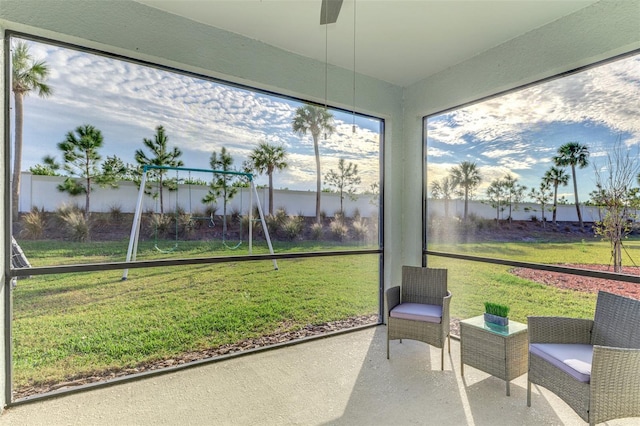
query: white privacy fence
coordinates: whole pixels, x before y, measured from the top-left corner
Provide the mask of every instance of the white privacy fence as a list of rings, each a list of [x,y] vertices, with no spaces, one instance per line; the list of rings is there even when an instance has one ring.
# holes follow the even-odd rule
[[[537,220],[542,220],[541,204],[527,203],[520,203],[515,211],[512,209],[511,215],[513,220],[531,220],[535,216]],[[484,219],[496,219],[496,208],[492,207],[488,204],[473,200],[469,201],[468,212]],[[556,220],[563,222],[577,222],[578,220],[576,209],[574,204],[557,205]],[[445,201],[429,199],[427,203],[427,212],[430,218],[441,217],[445,217]],[[586,206],[582,205],[581,208],[582,217],[584,222],[591,222],[601,220],[604,211],[594,206]],[[464,200],[448,200],[448,213],[449,217],[463,217],[464,213]],[[544,214],[546,221],[551,221],[553,213],[550,205],[546,205]],[[508,219],[509,215],[508,206],[498,214],[501,220]]]
[[[76,205],[84,209],[86,195],[72,196],[56,188],[64,181],[64,177],[33,175],[27,172],[22,173],[19,207],[20,212],[28,212],[34,207],[52,212],[64,205]],[[90,206],[91,212],[110,212],[114,207],[125,213],[134,213],[139,189],[134,182],[122,181],[117,189],[103,188],[95,185],[91,193]],[[164,212],[174,212],[177,206],[188,213],[204,213],[208,205],[201,202],[208,190],[207,186],[180,184],[177,191],[164,190],[163,195]],[[308,191],[274,190],[274,211],[282,207],[289,214],[301,214],[305,216],[315,216],[316,193]],[[373,195],[359,195],[355,201],[346,196],[343,202],[346,216],[352,216],[357,207],[361,215],[369,217],[377,212],[377,207],[371,203]],[[238,211],[246,215],[250,206],[250,188],[239,188],[238,192],[227,205],[227,213]],[[321,210],[332,216],[340,209],[340,198],[338,194],[322,192],[321,197]],[[145,195],[142,211],[160,211],[159,200]],[[268,188],[257,188],[263,210],[268,213]],[[218,198],[216,214],[222,214],[222,198]]]
[[[65,179],[58,176],[41,176],[23,172],[21,181],[20,212],[29,212],[33,207],[42,208],[46,211],[54,211],[63,205],[77,205],[84,208],[84,195],[72,196],[65,192],[61,192],[56,188]],[[103,188],[95,185],[91,195],[91,212],[109,212],[114,208],[119,208],[122,213],[134,213],[138,190],[134,182],[122,181],[117,189]],[[186,212],[195,213],[204,213],[207,205],[200,202],[208,190],[206,186],[198,185],[180,185],[177,191],[163,191],[164,211],[173,212],[177,205]],[[315,191],[274,190],[274,210],[284,208],[288,214],[301,214],[305,216],[315,216]],[[357,208],[361,215],[369,217],[377,212],[377,206],[372,203],[372,194],[358,196],[355,201],[346,196],[343,202],[346,215],[351,217]],[[522,203],[512,213],[513,220],[531,220],[534,215],[540,221],[542,217],[540,204]],[[250,202],[249,188],[239,188],[239,191],[228,204],[228,213],[238,210],[247,215]],[[482,202],[471,200],[469,204],[469,213],[485,219],[496,219],[496,209]],[[330,217],[341,208],[339,194],[322,192],[321,197],[321,208]],[[557,221],[578,221],[574,204],[558,205]],[[427,212],[430,217],[445,217],[445,200],[428,199]],[[583,221],[588,222],[600,220],[603,212],[595,206],[581,206]],[[462,217],[464,212],[464,200],[449,200],[448,211],[450,217]],[[143,211],[159,211],[159,201],[147,195],[143,201]],[[258,193],[263,209],[268,212],[268,188],[258,188]],[[545,219],[551,221],[552,215],[550,206],[545,207]],[[222,199],[218,199],[217,214],[222,214]],[[508,209],[499,213],[502,220],[508,218]]]

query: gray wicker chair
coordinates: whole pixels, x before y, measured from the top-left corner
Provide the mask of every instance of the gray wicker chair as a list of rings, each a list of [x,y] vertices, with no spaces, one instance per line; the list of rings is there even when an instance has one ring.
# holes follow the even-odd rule
[[[402,267],[402,285],[389,288],[386,292],[387,336],[387,360],[389,356],[389,340],[408,339],[420,341],[442,349],[441,354],[441,369],[444,370],[444,347],[445,339],[448,339],[450,353],[450,320],[449,309],[451,294],[447,289],[447,270],[407,266]]]
[[[640,416],[640,301],[604,292],[599,292],[596,307],[594,320],[556,317],[528,317],[528,328],[530,345],[527,396],[527,405],[531,406],[531,384],[535,383],[552,391],[568,404],[576,413],[591,425],[613,419]],[[563,348],[572,351],[581,346],[592,352],[592,359],[576,357],[567,354],[549,358],[550,348]],[[582,372],[584,378],[573,369],[566,368],[569,364]],[[540,343],[547,350],[539,352]],[[564,346],[558,344],[573,344]]]

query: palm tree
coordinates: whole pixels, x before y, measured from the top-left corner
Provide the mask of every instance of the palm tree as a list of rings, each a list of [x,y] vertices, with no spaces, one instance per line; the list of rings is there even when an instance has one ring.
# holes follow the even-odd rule
[[[18,217],[21,170],[23,135],[23,100],[30,92],[35,91],[39,96],[44,98],[52,94],[52,89],[45,82],[49,74],[49,69],[47,65],[44,61],[34,61],[29,51],[28,45],[24,42],[18,42],[15,47],[12,56],[12,91],[14,92],[15,108],[15,130],[13,175],[12,200],[12,216],[15,221]]]
[[[183,153],[176,147],[169,151],[167,147],[168,139],[165,133],[163,126],[157,126],[154,140],[143,138],[143,144],[150,150],[154,157],[147,157],[143,150],[139,149],[135,151],[135,159],[140,166],[160,166],[179,167],[184,164],[179,158]],[[168,171],[161,169],[154,172],[158,179],[159,183],[160,213],[164,214],[163,203],[163,187],[167,185],[163,180],[164,176]]]
[[[251,169],[255,170],[259,174],[265,173],[268,175],[269,183],[269,214],[273,216],[273,172],[276,170],[284,170],[287,166],[286,158],[287,154],[285,148],[282,146],[272,145],[266,142],[261,142],[252,152],[249,156],[250,164]]]
[[[316,199],[316,222],[320,222],[321,177],[321,172],[319,150],[318,142],[321,134],[324,133],[326,137],[335,131],[333,123],[333,115],[324,107],[307,104],[297,108],[292,124],[293,132],[301,136],[305,136],[309,132],[313,138],[316,166],[317,184]]]
[[[454,167],[451,171],[451,176],[456,186],[461,187],[464,195],[464,221],[466,221],[468,216],[468,200],[474,189],[478,186],[481,181],[481,177],[476,164],[468,161],[465,161]]]
[[[569,180],[569,176],[566,172],[564,168],[554,167],[552,166],[545,174],[543,178],[543,182],[553,186],[554,190],[553,201],[553,209],[552,222],[555,226],[556,223],[557,209],[557,197],[558,189],[559,185],[566,186]]]
[[[553,160],[557,167],[562,167],[571,166],[572,176],[574,188],[574,192],[575,204],[579,222],[579,226],[583,228],[583,222],[581,212],[579,205],[576,174],[575,167],[584,168],[589,164],[589,154],[588,147],[577,142],[568,142],[558,148],[558,155],[553,157]]]

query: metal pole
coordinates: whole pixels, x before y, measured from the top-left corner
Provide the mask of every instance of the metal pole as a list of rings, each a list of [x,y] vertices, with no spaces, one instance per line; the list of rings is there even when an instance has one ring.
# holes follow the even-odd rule
[[[252,178],[250,181],[250,200],[248,216],[248,224],[249,228],[248,232],[249,240],[249,253],[251,256],[252,252],[252,228],[253,228],[252,224],[253,220],[252,216],[253,204],[253,191],[251,190],[254,186],[254,183]]]
[[[270,252],[272,255],[274,252],[266,224],[257,191],[254,185],[251,186],[256,197],[258,210],[263,228]],[[278,271],[278,267],[276,259],[273,259],[274,269]]]
[[[137,247],[142,209],[142,203],[147,176],[147,169],[146,166],[143,170],[142,180],[141,178],[139,193],[136,204],[136,208],[131,230],[126,262],[130,262],[133,255],[135,261],[135,252],[137,251]],[[128,269],[123,270],[122,280],[126,280],[128,277]]]

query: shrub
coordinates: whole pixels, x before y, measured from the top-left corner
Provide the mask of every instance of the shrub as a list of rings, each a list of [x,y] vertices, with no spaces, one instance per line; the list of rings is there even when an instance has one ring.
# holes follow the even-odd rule
[[[333,220],[330,225],[330,228],[332,235],[341,241],[345,239],[347,237],[348,233],[348,229],[346,225],[341,221],[343,220]]]
[[[46,226],[46,221],[44,215],[44,207],[41,211],[35,206],[30,212],[23,216],[22,221],[22,228],[20,232],[20,237],[28,239],[40,239],[44,235],[44,231]]]
[[[361,215],[360,210],[356,207],[354,210],[353,215],[353,219],[355,220],[359,220],[361,219]]]
[[[120,221],[122,218],[122,206],[119,204],[116,204],[109,206],[110,219],[116,222]]]
[[[216,214],[218,209],[217,205],[211,204],[207,206],[205,210],[205,215],[211,217],[211,216],[215,217]]]
[[[313,223],[311,227],[311,239],[315,240],[319,240],[321,238],[323,231],[323,227],[321,223]]]
[[[334,218],[335,220],[339,220],[342,223],[344,223],[345,217],[345,215],[343,211],[342,211],[339,210],[334,213]]]
[[[266,216],[265,220],[269,234],[272,236],[274,236],[281,231],[282,225],[280,221],[276,215],[268,215],[270,216]]]
[[[359,240],[364,240],[368,232],[368,226],[365,219],[361,218],[358,219],[354,219],[354,220],[352,224],[354,239],[355,238]]]
[[[263,235],[263,231],[261,222],[258,215],[253,216],[251,223],[252,229],[252,237],[254,238],[259,235]],[[249,215],[245,215],[241,217],[241,222],[242,232],[248,232],[249,226]]]
[[[285,208],[281,207],[276,210],[275,217],[281,226],[285,224],[289,218]]]
[[[73,241],[84,242],[89,240],[89,222],[85,217],[81,209],[77,207],[64,205],[59,208],[56,214],[59,221],[62,223],[64,232],[69,239]]]
[[[152,213],[149,217],[148,228],[148,235],[151,237],[157,236],[162,237],[166,236],[171,228],[172,218],[168,215]]]
[[[232,225],[233,224],[237,224],[241,223],[241,212],[239,208],[235,207],[231,210],[230,217]]]
[[[301,235],[304,228],[304,221],[303,217],[299,216],[292,216],[288,218],[288,219],[282,227],[282,231],[286,239],[291,241],[297,238]]]
[[[196,223],[191,214],[183,213],[177,217],[179,231],[187,238],[193,235],[195,229]]]

